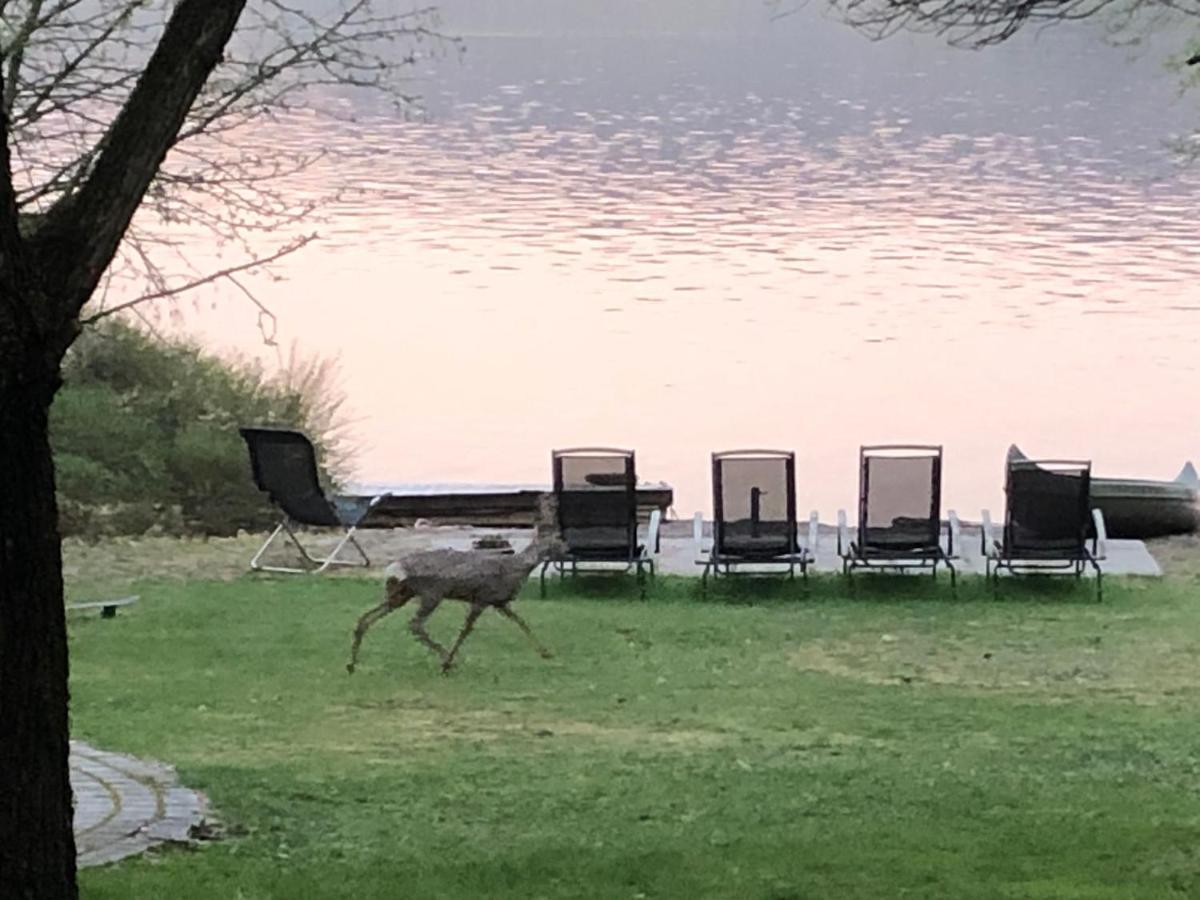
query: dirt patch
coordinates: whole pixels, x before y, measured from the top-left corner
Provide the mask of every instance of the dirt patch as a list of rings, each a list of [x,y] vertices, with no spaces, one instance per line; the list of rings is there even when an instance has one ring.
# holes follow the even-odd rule
[[[812,641],[788,653],[789,664],[802,671],[815,672],[874,685],[930,685],[960,687],[973,690],[1039,694],[1048,698],[1091,694],[1124,698],[1142,705],[1168,701],[1173,695],[1196,690],[1194,659],[1200,646],[1150,640],[1107,646],[1099,637],[1081,646],[1052,645],[1043,640],[1014,637],[991,642],[986,648],[975,642],[921,634],[886,635],[874,642]]]
[[[244,535],[233,538],[196,539],[163,537],[112,539],[96,543],[69,538],[63,542],[64,578],[68,597],[74,600],[98,599],[125,591],[136,581],[149,578],[230,580],[248,571],[248,561],[265,537]]]
[[[1146,541],[1147,548],[1158,562],[1166,575],[1171,576],[1200,578],[1200,534],[1190,534],[1155,539]]]
[[[387,710],[364,705],[334,709],[321,725],[321,734],[311,735],[318,740],[323,736],[353,735],[353,742],[326,744],[332,749],[348,752],[370,752],[382,744],[416,746],[444,745],[447,741],[486,742],[527,738],[531,739],[580,738],[614,747],[667,749],[683,752],[710,749],[739,741],[738,733],[689,728],[608,725],[581,720],[530,715],[513,710],[479,710],[452,712],[387,704]]]

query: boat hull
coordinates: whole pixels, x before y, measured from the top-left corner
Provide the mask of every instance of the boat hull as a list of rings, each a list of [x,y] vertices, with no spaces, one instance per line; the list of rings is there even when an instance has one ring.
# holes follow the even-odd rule
[[[1091,483],[1091,504],[1102,511],[1109,536],[1116,538],[1149,538],[1192,532],[1200,529],[1200,507],[1195,489],[1175,481],[1160,481],[1096,478]]]
[[[470,485],[456,484],[410,485],[358,484],[349,486],[355,496],[381,496],[358,527],[365,528],[385,528],[409,526],[422,519],[432,524],[484,527],[528,527],[536,522],[541,498],[552,487],[537,485]],[[665,483],[639,483],[636,492],[639,521],[646,522],[653,511],[658,510],[665,517],[674,500],[672,487]]]
[[[1170,481],[1092,477],[1090,488],[1091,507],[1102,510],[1108,535],[1114,538],[1142,539],[1194,532],[1200,530],[1200,478],[1191,463],[1187,463],[1176,478]],[[1006,455],[1009,462],[1029,459],[1013,444]]]

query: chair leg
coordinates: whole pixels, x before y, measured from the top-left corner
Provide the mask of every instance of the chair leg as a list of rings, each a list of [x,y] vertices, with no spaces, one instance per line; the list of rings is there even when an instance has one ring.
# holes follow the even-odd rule
[[[313,574],[318,574],[333,566],[370,567],[370,561],[367,555],[354,536],[356,528],[351,527],[332,552],[322,562]],[[338,559],[338,555],[348,545],[352,546],[357,552],[362,562]]]
[[[1093,568],[1096,574],[1096,598],[1097,602],[1102,602],[1103,598],[1102,587],[1102,571],[1095,557],[1088,553],[1087,559]]]
[[[350,528],[329,555],[324,558],[315,558],[304,546],[285,518],[279,524],[251,559],[250,568],[255,571],[260,571],[291,574],[319,574],[334,566],[343,566],[366,567],[370,565],[370,561],[365,552],[354,536],[356,528]],[[281,535],[299,554],[306,565],[304,567],[265,565],[260,561],[268,549]],[[338,559],[339,555],[348,544],[353,546],[362,561]]]
[[[285,531],[285,523],[281,521],[272,532],[264,543],[253,556],[249,564],[251,569],[257,571],[266,570],[267,567],[260,564],[260,559],[266,552],[269,547],[281,533]],[[309,571],[306,569],[289,569],[288,571],[303,573]],[[306,558],[308,553],[304,553],[303,548],[300,548]]]

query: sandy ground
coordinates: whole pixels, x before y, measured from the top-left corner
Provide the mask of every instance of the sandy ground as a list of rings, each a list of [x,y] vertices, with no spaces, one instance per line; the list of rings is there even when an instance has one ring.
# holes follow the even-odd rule
[[[1147,547],[1158,562],[1165,575],[1196,579],[1200,579],[1200,534],[1191,534],[1151,540],[1146,542]]]

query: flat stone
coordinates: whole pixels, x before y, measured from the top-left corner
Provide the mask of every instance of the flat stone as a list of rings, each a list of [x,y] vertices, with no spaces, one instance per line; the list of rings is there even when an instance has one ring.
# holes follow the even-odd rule
[[[74,822],[79,866],[99,865],[120,860],[167,841],[187,841],[192,829],[202,821],[205,809],[203,796],[179,785],[173,768],[161,763],[96,749],[82,742],[72,741],[70,756],[71,783],[75,796]]]

